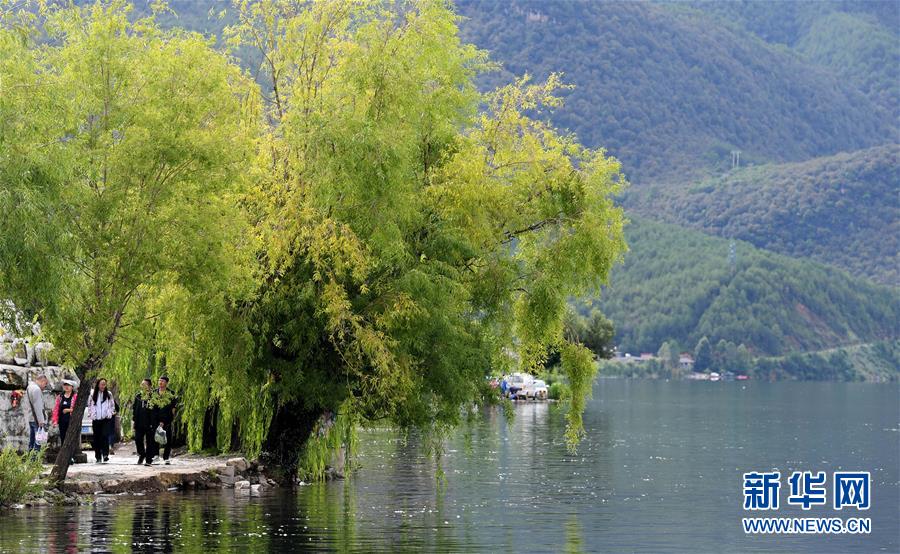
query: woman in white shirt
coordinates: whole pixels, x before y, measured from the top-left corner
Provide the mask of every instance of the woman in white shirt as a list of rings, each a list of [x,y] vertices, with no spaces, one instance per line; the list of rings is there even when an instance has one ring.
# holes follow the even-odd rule
[[[115,413],[115,403],[113,397],[107,389],[107,382],[106,378],[99,378],[89,401],[88,407],[93,429],[93,445],[95,457],[97,463],[107,462],[109,458],[109,437],[113,430]]]

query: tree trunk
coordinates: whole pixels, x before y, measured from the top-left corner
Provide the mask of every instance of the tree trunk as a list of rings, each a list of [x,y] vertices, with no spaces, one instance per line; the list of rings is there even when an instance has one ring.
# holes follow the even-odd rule
[[[81,439],[81,433],[83,417],[93,383],[93,379],[84,376],[86,372],[80,375],[81,380],[77,392],[77,398],[70,417],[70,424],[55,461],[55,465],[50,476],[50,482],[57,486],[65,481],[69,467],[71,459],[80,445]]]
[[[299,402],[293,401],[280,406],[273,417],[266,439],[263,445],[260,460],[279,482],[285,485],[292,485],[295,481],[299,468],[300,455],[321,413],[307,409]]]

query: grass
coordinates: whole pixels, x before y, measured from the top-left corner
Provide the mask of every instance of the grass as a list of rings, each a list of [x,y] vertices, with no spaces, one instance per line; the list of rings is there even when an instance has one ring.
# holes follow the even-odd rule
[[[0,450],[0,506],[15,504],[29,496],[41,492],[44,486],[39,479],[43,468],[40,453],[32,453],[20,454],[12,448],[8,447]]]

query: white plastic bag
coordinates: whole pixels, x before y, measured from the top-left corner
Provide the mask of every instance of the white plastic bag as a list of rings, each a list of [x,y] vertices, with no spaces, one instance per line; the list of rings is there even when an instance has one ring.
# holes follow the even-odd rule
[[[155,435],[155,440],[158,445],[163,446],[167,445],[167,434],[163,427],[159,426],[156,430]]]
[[[45,445],[48,440],[48,431],[44,428],[39,428],[35,434],[35,440],[38,445]]]

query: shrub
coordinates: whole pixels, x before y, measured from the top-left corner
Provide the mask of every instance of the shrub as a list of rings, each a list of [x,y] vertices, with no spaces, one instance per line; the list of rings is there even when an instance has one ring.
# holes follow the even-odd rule
[[[38,480],[43,468],[39,453],[32,453],[20,454],[12,448],[7,447],[0,450],[0,505],[9,505],[20,501],[28,495],[40,492],[44,485]]]
[[[550,399],[559,400],[565,400],[570,396],[571,392],[568,385],[565,383],[560,382],[556,382],[551,384],[548,390],[548,395]]]

